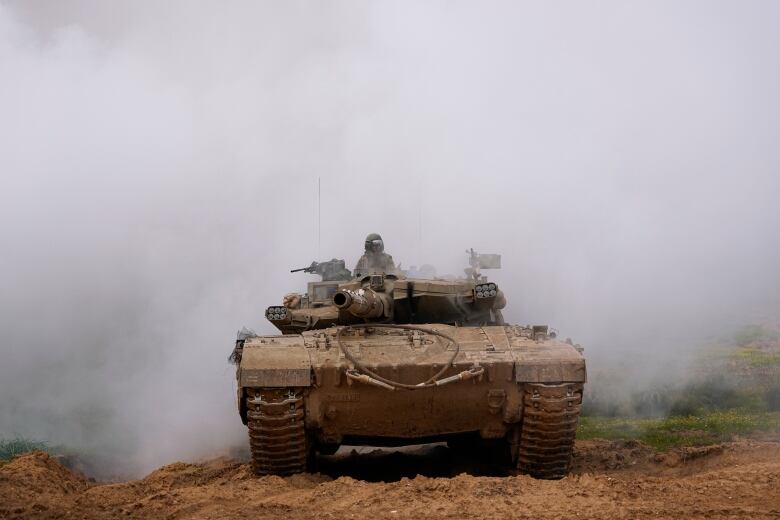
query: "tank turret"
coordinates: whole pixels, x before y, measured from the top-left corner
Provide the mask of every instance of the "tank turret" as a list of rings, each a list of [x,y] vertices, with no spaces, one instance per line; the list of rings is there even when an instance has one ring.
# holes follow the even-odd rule
[[[501,311],[506,305],[506,298],[495,282],[489,282],[480,270],[500,268],[500,255],[480,255],[469,249],[471,267],[466,269],[467,277],[458,279],[422,279],[393,274],[372,274],[360,278],[344,279],[343,260],[334,260],[321,264],[313,263],[311,267],[293,270],[322,274],[322,281],[309,283],[307,293],[302,295],[293,293],[286,296],[282,306],[269,307],[265,316],[283,333],[292,334],[339,325],[369,322],[379,322],[403,324],[424,323],[445,323],[455,325],[500,325],[504,323]],[[336,267],[319,268],[325,264]],[[334,280],[333,273],[341,274]]]

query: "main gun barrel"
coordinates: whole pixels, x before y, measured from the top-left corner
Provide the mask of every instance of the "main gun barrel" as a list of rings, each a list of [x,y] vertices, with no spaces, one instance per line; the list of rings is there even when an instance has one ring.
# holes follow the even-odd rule
[[[357,317],[364,318],[374,318],[382,316],[385,312],[385,303],[380,295],[371,289],[364,288],[356,291],[345,289],[336,292],[333,297],[333,302],[339,309],[347,311]]]

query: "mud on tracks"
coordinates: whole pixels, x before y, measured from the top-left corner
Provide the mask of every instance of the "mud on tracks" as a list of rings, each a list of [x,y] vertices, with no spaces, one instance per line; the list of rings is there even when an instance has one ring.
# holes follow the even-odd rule
[[[330,518],[648,518],[671,517],[708,518],[780,518],[780,443],[743,440],[715,447],[682,449],[659,454],[638,442],[584,441],[577,443],[573,474],[559,481],[539,481],[527,476],[482,476],[479,469],[460,474],[462,461],[453,460],[442,445],[402,451],[368,450],[366,454],[348,452],[323,461],[327,474],[253,477],[249,465],[222,458],[198,464],[176,463],[162,467],[141,480],[113,483],[96,483],[63,467],[57,460],[41,452],[22,456],[0,467],[0,518]],[[354,478],[385,462],[390,469],[384,476],[374,468],[371,481]],[[419,474],[411,478],[402,474],[410,468]]]

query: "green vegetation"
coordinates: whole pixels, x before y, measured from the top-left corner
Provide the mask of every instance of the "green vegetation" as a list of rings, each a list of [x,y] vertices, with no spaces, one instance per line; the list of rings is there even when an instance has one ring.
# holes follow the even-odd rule
[[[18,437],[18,438],[7,440],[0,439],[0,464],[7,462],[16,456],[34,451],[44,451],[50,453],[54,451],[48,444],[44,442],[31,440]]]
[[[772,430],[780,432],[780,333],[757,325],[749,325],[709,345],[702,346],[693,365],[695,371],[692,377],[677,384],[673,381],[631,393],[623,397],[605,393],[586,398],[578,430],[578,439],[600,438],[613,440],[628,439],[638,440],[660,450],[678,446],[695,446],[713,444],[730,440],[735,435],[745,435],[754,432]]]
[[[780,338],[780,334],[775,331],[769,331],[759,325],[748,325],[740,329],[733,335],[733,343],[740,347],[744,347],[759,342],[777,342]]]
[[[737,435],[780,428],[780,412],[761,413],[742,410],[726,410],[722,411],[706,411],[696,415],[680,416],[672,416],[665,418],[642,418],[582,417],[578,427],[578,439],[592,439],[596,438],[612,440],[625,439],[639,440],[659,450],[680,446],[697,446],[714,444],[730,440]]]
[[[773,410],[769,402],[768,393],[772,390],[754,382],[750,386],[726,380],[723,376],[717,377],[712,376],[695,383],[691,383],[675,391],[670,391],[669,415],[676,416],[688,416],[697,415],[703,412],[735,410],[740,410],[744,412],[759,413]]]
[[[732,357],[747,364],[752,367],[770,367],[774,365],[780,365],[780,353],[772,352],[767,352],[759,349],[747,347],[742,347],[731,354]]]

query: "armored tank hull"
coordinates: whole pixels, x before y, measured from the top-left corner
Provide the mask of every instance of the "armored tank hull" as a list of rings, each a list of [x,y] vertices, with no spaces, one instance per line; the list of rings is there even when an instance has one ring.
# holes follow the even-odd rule
[[[511,325],[457,326],[442,324],[407,324],[365,323],[341,325],[274,336],[257,336],[240,339],[236,344],[239,413],[248,428],[253,470],[258,474],[284,475],[312,470],[316,453],[331,454],[342,444],[386,446],[460,440],[469,438],[501,445],[501,462],[534,477],[552,479],[564,477],[569,469],[586,375],[585,361],[578,346],[559,340],[544,327],[524,327]]]

